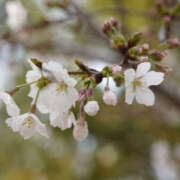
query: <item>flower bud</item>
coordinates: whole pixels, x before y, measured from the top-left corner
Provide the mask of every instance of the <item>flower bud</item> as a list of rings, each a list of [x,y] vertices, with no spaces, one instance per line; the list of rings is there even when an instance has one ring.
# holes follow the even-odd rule
[[[133,47],[137,45],[140,41],[142,36],[142,33],[138,32],[136,33],[131,37],[130,37],[128,41],[128,45],[129,47]]]
[[[142,56],[137,59],[141,62],[147,62],[149,60],[148,56]]]
[[[173,38],[171,39],[167,42],[169,46],[169,48],[180,47],[180,40],[179,42],[178,38]]]
[[[159,70],[160,71],[166,73],[164,74],[168,74],[168,73],[172,72],[172,68],[170,67],[159,64],[156,64],[156,65]]]
[[[99,109],[99,106],[97,101],[88,101],[84,107],[84,111],[90,116],[94,116],[98,113]]]
[[[163,19],[165,23],[169,23],[171,21],[171,17],[169,15],[165,15],[163,18]]]
[[[87,122],[83,120],[83,122],[79,122],[81,121],[79,119],[73,129],[73,137],[78,141],[83,141],[88,135],[88,127]]]
[[[152,55],[155,60],[160,61],[165,57],[167,56],[167,51],[165,50],[156,50],[152,52]]]
[[[118,65],[113,65],[111,68],[114,75],[115,75],[119,74],[122,70],[122,67]]]
[[[115,106],[117,103],[117,97],[115,93],[113,91],[109,90],[107,92],[106,90],[103,96],[103,100],[105,104]]]
[[[146,43],[142,45],[143,52],[144,51],[146,52],[149,51],[150,47],[148,43]]]

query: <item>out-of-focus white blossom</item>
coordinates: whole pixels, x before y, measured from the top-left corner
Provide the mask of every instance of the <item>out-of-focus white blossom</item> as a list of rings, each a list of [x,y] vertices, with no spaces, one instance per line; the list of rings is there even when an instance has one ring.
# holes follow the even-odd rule
[[[26,113],[24,114],[12,117],[7,119],[6,122],[11,129],[15,132],[19,132],[24,138],[24,139],[28,139],[35,135],[37,133],[45,137],[49,137],[48,136],[47,130],[45,124],[41,123],[41,122],[35,114],[30,113]]]
[[[75,125],[73,130],[73,134],[74,138],[78,141],[83,141],[88,135],[88,126],[86,121],[80,122],[78,121]]]
[[[66,113],[68,112],[64,113],[61,113],[57,115],[55,113],[51,113],[50,116],[51,121],[50,122],[53,127],[58,127],[62,130],[64,130],[72,127],[73,124],[75,124],[75,117],[73,113],[71,112]]]
[[[90,116],[94,116],[98,113],[99,109],[99,106],[97,101],[88,101],[84,107],[84,111]]]
[[[106,90],[103,96],[103,100],[105,104],[109,105],[116,106],[117,102],[117,98],[116,94],[112,91],[111,90],[107,90],[107,92]]]
[[[9,26],[13,31],[17,31],[21,29],[26,22],[27,20],[27,12],[26,10],[19,1],[8,1],[6,4],[6,9],[8,16],[7,23]]]
[[[10,94],[7,93],[3,91],[0,91],[0,100],[1,100],[5,103],[7,112],[9,116],[15,116],[19,115],[20,111],[19,107],[17,105],[13,99],[10,95]]]
[[[136,99],[136,100],[139,104],[143,104],[147,106],[151,106],[153,105],[155,101],[155,97],[153,92],[149,89],[149,86],[156,85],[158,85],[162,83],[164,79],[164,73],[152,71],[149,71],[151,67],[151,65],[149,62],[145,62],[138,65],[136,72],[135,71],[134,69],[129,69],[124,72],[125,78],[125,83],[126,93],[125,102],[128,104],[132,104],[132,103],[135,97]]]

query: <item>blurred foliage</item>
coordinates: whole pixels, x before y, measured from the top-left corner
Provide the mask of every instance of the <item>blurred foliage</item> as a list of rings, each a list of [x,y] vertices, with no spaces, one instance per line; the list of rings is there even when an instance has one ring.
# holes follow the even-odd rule
[[[3,105],[0,111],[0,180],[68,180],[72,179],[83,180],[157,180],[176,180],[180,179],[179,171],[180,167],[180,115],[179,108],[175,106],[173,102],[169,101],[167,97],[160,93],[156,94],[157,98],[155,107],[149,108],[136,104],[129,106],[124,103],[124,95],[121,90],[118,90],[119,96],[119,104],[115,108],[104,105],[102,101],[102,92],[100,87],[94,94],[100,104],[101,110],[95,119],[87,117],[90,134],[87,140],[81,143],[76,143],[72,136],[72,130],[61,131],[57,128],[50,128],[48,121],[48,117],[38,114],[43,122],[47,124],[51,139],[46,139],[38,136],[26,141],[18,134],[11,131],[4,122],[7,116]],[[73,69],[76,68],[72,64],[72,59],[76,57],[82,59],[96,68],[101,67],[105,63],[114,63],[120,60],[120,56],[109,48],[107,42],[98,34],[105,19],[113,16],[118,18],[121,24],[123,32],[127,35],[136,31],[142,31],[151,44],[156,44],[157,40],[157,34],[163,32],[162,24],[159,17],[154,18],[154,6],[155,0],[76,0],[72,1],[76,6],[70,6],[67,10],[65,6],[68,1],[52,1],[64,3],[63,6],[53,7],[47,5],[45,0],[20,0],[27,12],[28,16],[25,26],[21,28],[18,32],[14,32],[6,23],[7,17],[6,6],[9,1],[0,0],[0,54],[0,87],[5,86],[9,89],[13,87],[16,83],[20,84],[25,82],[25,72],[29,68],[26,62],[29,57],[36,57],[44,61],[55,60],[62,62],[69,68]],[[179,65],[180,52],[175,50],[169,56],[166,62],[174,68],[174,72],[167,78],[179,86],[180,78]],[[21,108],[23,113],[27,111],[31,100],[27,96],[29,89],[25,88],[14,97]],[[172,36],[179,36],[180,23],[176,22],[172,30]],[[1,81],[5,78],[5,82],[1,86]],[[162,149],[158,155],[159,145]],[[75,10],[78,7],[79,12],[75,12]],[[9,72],[11,76],[6,77]],[[87,13],[87,16],[81,13]]]

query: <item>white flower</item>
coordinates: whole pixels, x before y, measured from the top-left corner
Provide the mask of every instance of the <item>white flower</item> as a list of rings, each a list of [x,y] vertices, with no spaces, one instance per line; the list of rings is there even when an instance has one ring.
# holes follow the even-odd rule
[[[84,111],[90,116],[94,116],[98,113],[99,109],[99,106],[97,101],[88,101],[84,107]]]
[[[24,139],[28,139],[35,135],[35,133],[39,133],[41,135],[45,137],[48,137],[48,135],[46,127],[38,118],[37,116],[31,113],[26,113],[21,115],[12,117],[7,119],[6,122],[7,123],[9,127],[11,127],[14,132],[20,132],[21,136],[25,137],[24,138]]]
[[[117,103],[117,98],[116,94],[112,91],[111,90],[107,90],[107,92],[106,90],[103,96],[103,99],[105,104],[115,106]]]
[[[51,61],[47,63],[43,63],[43,72],[45,77],[51,80],[51,83],[50,83],[40,91],[40,93],[37,104],[37,108],[43,113],[55,113],[56,115],[61,117],[63,113],[68,112],[70,108],[74,105],[78,98],[78,93],[76,89],[74,88],[76,84],[77,83],[75,79],[71,78],[68,73],[60,64],[56,62]]]
[[[78,121],[74,127],[73,131],[73,135],[76,140],[79,141],[83,141],[88,135],[88,126],[86,121],[80,122]]]
[[[73,124],[75,124],[75,117],[73,113],[71,112],[65,113],[66,112],[62,113],[51,113],[50,116],[51,121],[50,122],[53,127],[58,127],[62,130],[64,130],[72,127]]]
[[[162,83],[164,79],[164,73],[152,71],[149,71],[151,67],[151,64],[147,62],[146,62],[138,65],[136,72],[135,73],[134,69],[129,69],[124,72],[125,78],[125,83],[126,93],[125,102],[128,104],[132,104],[134,98],[136,98],[136,99],[139,104],[143,104],[147,106],[151,106],[153,105],[155,101],[155,97],[153,92],[149,89],[149,86],[156,85],[158,85]]]
[[[26,74],[26,79],[28,83],[39,80],[41,77],[45,77],[51,81],[51,83],[50,83],[40,91],[38,100],[36,105],[38,109],[41,113],[53,113],[53,118],[55,113],[57,118],[58,116],[62,117],[63,112],[68,112],[71,106],[75,103],[78,98],[78,93],[76,89],[74,87],[76,84],[76,80],[72,78],[68,75],[68,73],[60,64],[56,62],[50,61],[50,62],[42,64],[43,71],[41,72],[38,67],[36,67],[31,61],[30,63],[33,69]],[[34,102],[38,89],[37,85],[32,83],[31,88],[29,95],[32,99],[33,97],[33,102]],[[51,117],[50,120],[51,122]]]
[[[40,70],[37,66],[33,64],[31,60],[28,60],[28,61],[30,64],[32,68],[32,70],[27,71],[26,76],[26,82],[29,83],[37,81],[42,77],[42,74]],[[34,102],[35,98],[38,91],[38,88],[35,83],[33,84],[31,84],[30,89],[30,91],[28,95],[29,97],[33,98],[33,100],[32,105]]]
[[[10,95],[10,94],[7,93],[3,91],[0,91],[0,100],[1,100],[5,103],[7,112],[9,116],[15,116],[19,115],[20,111],[19,107],[18,107],[13,99]]]
[[[10,27],[12,30],[16,31],[20,30],[22,26],[26,23],[27,15],[27,13],[25,9],[21,4],[19,1],[14,1],[12,2],[7,2],[6,5],[6,9],[8,16],[7,23]]]

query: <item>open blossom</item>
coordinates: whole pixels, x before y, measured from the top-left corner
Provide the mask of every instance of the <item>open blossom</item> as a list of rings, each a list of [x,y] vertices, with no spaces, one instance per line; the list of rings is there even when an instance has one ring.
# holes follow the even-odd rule
[[[98,113],[99,109],[99,106],[97,101],[88,101],[84,107],[84,111],[90,116],[94,116]]]
[[[88,135],[88,126],[86,121],[80,122],[79,120],[75,125],[73,129],[73,134],[74,138],[78,141],[83,141]]]
[[[138,65],[136,72],[135,71],[134,69],[129,69],[124,72],[125,78],[125,83],[126,93],[125,102],[128,104],[132,104],[134,98],[136,98],[136,100],[139,104],[143,104],[148,106],[152,106],[153,105],[155,101],[155,97],[153,92],[148,88],[153,85],[158,85],[162,83],[164,79],[164,73],[152,71],[149,71],[151,67],[151,64],[147,62],[146,62]]]
[[[14,2],[10,1],[12,2],[7,2],[6,5],[6,10],[8,15],[7,22],[7,23],[12,30],[16,31],[20,30],[22,26],[26,23],[27,15],[27,13],[25,9],[21,4],[19,1],[12,1]]]
[[[35,114],[30,113],[26,113],[21,115],[12,117],[7,119],[6,122],[11,129],[15,132],[19,132],[24,138],[24,139],[28,139],[35,135],[37,133],[45,137],[48,137],[48,135],[47,131],[46,126],[42,123],[41,122]]]
[[[103,96],[103,100],[105,104],[115,106],[117,103],[117,98],[116,94],[112,91],[111,90],[107,90],[107,92],[106,90]]]
[[[62,130],[64,130],[72,127],[73,124],[75,124],[75,117],[73,113],[71,112],[66,112],[62,113],[59,113],[61,114],[51,113],[50,116],[50,120],[51,118],[50,124],[54,127],[58,127]]]
[[[3,91],[0,91],[0,100],[1,100],[5,103],[7,112],[9,116],[15,116],[19,115],[20,111],[19,107],[18,107],[13,99],[10,95],[10,94],[7,93]]]
[[[42,64],[42,72],[32,63],[30,62],[33,69],[33,70],[28,72],[26,76],[27,82],[29,83],[37,80],[41,78],[42,76],[45,77],[51,81],[48,85],[41,89],[38,100],[36,105],[38,109],[41,113],[50,113],[50,118],[51,124],[55,124],[54,123],[53,121],[57,121],[57,120],[61,121],[64,116],[64,113],[68,113],[69,109],[74,105],[78,98],[78,93],[76,89],[75,90],[76,81],[75,79],[70,77],[67,72],[59,63],[52,61],[50,61],[50,62]],[[29,96],[33,98],[33,102],[35,100],[38,89],[38,88],[36,84],[32,84]],[[55,122],[59,124],[64,122],[58,122],[60,123]],[[60,125],[53,125],[56,126],[60,127]]]

